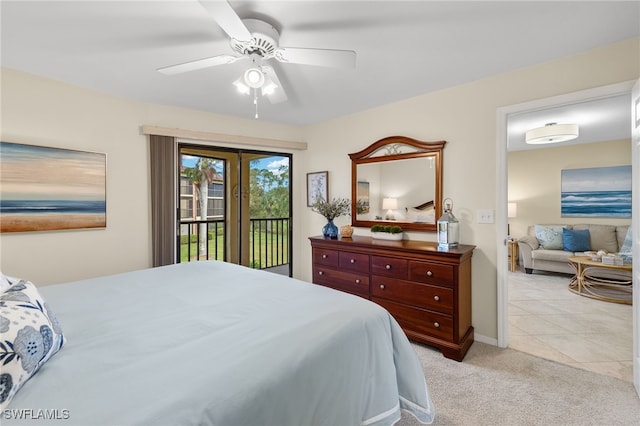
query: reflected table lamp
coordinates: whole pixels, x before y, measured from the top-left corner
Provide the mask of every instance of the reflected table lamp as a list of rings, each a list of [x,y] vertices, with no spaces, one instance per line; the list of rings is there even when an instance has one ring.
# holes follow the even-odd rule
[[[398,207],[398,203],[396,198],[384,198],[382,204],[382,208],[383,210],[387,210],[385,219],[388,220],[395,220],[395,216],[393,212],[394,209],[395,211]]]

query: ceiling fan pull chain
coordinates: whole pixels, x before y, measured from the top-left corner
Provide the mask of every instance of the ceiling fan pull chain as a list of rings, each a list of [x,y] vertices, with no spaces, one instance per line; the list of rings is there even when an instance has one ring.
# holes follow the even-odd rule
[[[253,102],[255,106],[255,119],[257,119],[259,118],[258,111],[258,100],[257,89],[254,89],[254,100]]]

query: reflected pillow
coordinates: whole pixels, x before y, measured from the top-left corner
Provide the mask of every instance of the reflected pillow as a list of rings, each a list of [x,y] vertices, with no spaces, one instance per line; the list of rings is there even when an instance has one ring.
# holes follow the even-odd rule
[[[554,226],[534,225],[535,235],[543,249],[547,249],[552,250],[554,249],[559,250],[563,250],[563,229],[566,229],[562,226]]]
[[[58,352],[66,341],[55,315],[51,309],[42,297],[34,284],[23,279],[13,283],[4,293],[0,294],[0,366],[0,410],[4,409],[26,381],[30,379],[51,356]]]
[[[406,208],[407,214],[406,219],[408,222],[429,223],[436,223],[435,216],[435,210],[432,208],[424,210],[413,208]]]
[[[591,250],[590,241],[590,233],[588,229],[578,230],[574,230],[563,228],[563,250],[571,252],[582,252]]]

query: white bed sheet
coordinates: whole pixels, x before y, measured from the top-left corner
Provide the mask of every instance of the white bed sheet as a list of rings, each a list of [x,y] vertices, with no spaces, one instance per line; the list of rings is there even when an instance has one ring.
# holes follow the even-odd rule
[[[3,425],[47,424],[43,417],[59,417],[50,421],[59,425],[392,425],[400,418],[400,409],[407,409],[425,424],[433,421],[434,411],[418,358],[398,324],[384,309],[367,300],[287,277],[221,262],[210,261],[173,265],[41,288],[42,294],[56,313],[69,342],[16,395],[4,414]]]

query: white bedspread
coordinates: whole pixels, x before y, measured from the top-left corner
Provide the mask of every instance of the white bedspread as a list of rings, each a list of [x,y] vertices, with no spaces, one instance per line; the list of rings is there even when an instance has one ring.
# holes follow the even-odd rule
[[[434,413],[419,360],[399,326],[384,309],[364,299],[286,277],[216,261],[173,265],[41,288],[41,292],[56,313],[69,342],[17,393],[7,409],[12,411],[2,424],[48,424],[40,416],[58,417],[49,423],[60,425],[391,425],[400,418],[400,408],[409,410],[423,422],[432,422]],[[35,419],[14,419],[21,414]]]

